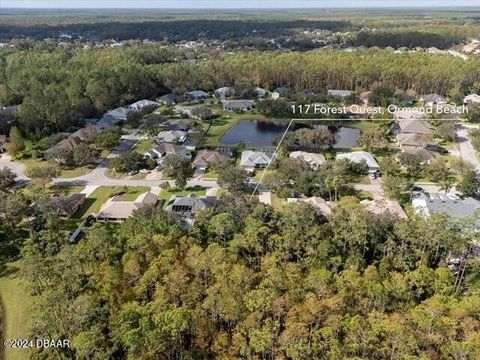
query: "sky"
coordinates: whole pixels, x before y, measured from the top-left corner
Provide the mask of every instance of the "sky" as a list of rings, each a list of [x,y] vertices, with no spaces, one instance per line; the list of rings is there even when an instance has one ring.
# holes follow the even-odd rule
[[[224,9],[272,8],[328,8],[351,7],[441,7],[450,6],[454,7],[467,6],[471,6],[477,2],[475,0],[385,0],[0,0],[0,8],[139,8],[190,9],[194,8],[211,9],[219,8]]]

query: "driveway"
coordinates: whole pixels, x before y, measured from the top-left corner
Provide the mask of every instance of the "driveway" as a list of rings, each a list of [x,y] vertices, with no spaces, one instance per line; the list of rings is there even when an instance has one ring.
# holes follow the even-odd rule
[[[3,154],[0,158],[0,168],[4,168],[4,167],[8,168],[17,175],[17,180],[25,181],[30,179],[25,175],[26,168],[24,164],[20,162],[16,161],[11,161],[11,157],[7,154]]]
[[[473,146],[470,141],[469,134],[469,130],[476,127],[471,126],[467,126],[463,124],[459,124],[457,127],[457,133],[459,149],[459,154],[462,159],[467,162],[474,166],[476,172],[480,174],[480,161]]]

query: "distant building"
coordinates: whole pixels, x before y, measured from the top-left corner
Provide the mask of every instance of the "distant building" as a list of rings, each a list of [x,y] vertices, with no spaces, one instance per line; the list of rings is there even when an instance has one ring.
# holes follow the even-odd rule
[[[210,95],[206,92],[202,90],[195,90],[186,93],[186,97],[192,100],[199,100],[208,98]]]
[[[348,98],[352,96],[353,92],[349,90],[338,90],[332,89],[327,91],[327,96],[329,97],[338,99],[343,100]]]
[[[423,164],[429,164],[435,160],[439,155],[437,152],[429,150],[423,147],[410,147],[402,149],[405,154],[406,153],[417,156],[421,159]]]
[[[320,166],[327,162],[326,161],[325,157],[321,154],[316,153],[312,153],[301,151],[294,151],[289,154],[289,158],[300,159],[306,161],[314,171],[315,170]]]
[[[425,120],[411,119],[413,120],[400,120],[398,124],[400,134],[401,133],[406,134],[410,133],[424,135],[433,135],[433,126]]]
[[[250,100],[236,100],[232,101],[224,101],[223,106],[224,110],[231,111],[247,111],[253,109],[255,105],[255,102]]]
[[[255,171],[256,169],[260,169],[264,168],[272,161],[273,157],[273,153],[269,153],[258,151],[247,150],[242,152],[240,163],[240,166],[246,170],[246,171],[251,172]]]
[[[480,95],[475,94],[472,94],[465,96],[463,102],[464,104],[479,103],[480,103]]]
[[[124,107],[120,107],[113,110],[108,111],[96,124],[99,128],[103,129],[107,129],[117,125],[122,122],[126,121],[127,117],[127,114],[132,111],[130,108]]]
[[[277,87],[271,94],[271,98],[274,100],[276,100],[281,97],[285,96],[289,89],[286,87]]]
[[[265,89],[258,87],[257,86],[254,90],[258,100],[264,100],[266,98],[267,92]]]
[[[358,151],[354,152],[346,153],[341,153],[337,154],[336,159],[347,159],[355,163],[361,163],[363,162],[367,164],[370,173],[374,173],[379,171],[380,170],[380,166],[371,154],[367,152],[363,151]]]
[[[235,89],[230,87],[220,87],[214,91],[216,97],[220,99],[224,99],[235,95]]]
[[[134,111],[140,111],[148,108],[153,109],[157,108],[160,104],[157,102],[145,99],[138,101],[130,105],[129,108]]]
[[[146,192],[138,196],[136,200],[132,201],[125,201],[122,196],[115,196],[109,199],[101,208],[99,212],[96,216],[98,221],[109,222],[120,222],[125,220],[132,216],[133,212],[147,205],[154,206],[158,203],[158,196],[150,192]]]
[[[171,93],[169,93],[157,98],[157,102],[161,103],[159,104],[170,105],[176,105],[179,101],[179,96],[175,94]]]
[[[427,95],[422,95],[420,98],[421,102],[422,100],[426,106],[443,105],[448,103],[448,101],[445,97],[438,94],[425,94]]]

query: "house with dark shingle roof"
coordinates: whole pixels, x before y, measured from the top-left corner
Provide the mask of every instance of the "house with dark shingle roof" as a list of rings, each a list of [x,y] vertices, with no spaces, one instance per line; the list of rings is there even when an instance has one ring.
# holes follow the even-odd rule
[[[217,160],[220,159],[229,159],[229,156],[225,153],[220,152],[211,150],[200,150],[197,154],[193,163],[197,171],[205,171],[208,167],[209,166]]]
[[[192,194],[184,196],[172,195],[168,201],[166,205],[165,211],[169,213],[174,214],[180,215],[185,222],[187,226],[193,226],[195,219],[195,217],[198,212],[207,208],[215,207],[216,203],[216,197],[212,196],[207,196],[197,197]]]

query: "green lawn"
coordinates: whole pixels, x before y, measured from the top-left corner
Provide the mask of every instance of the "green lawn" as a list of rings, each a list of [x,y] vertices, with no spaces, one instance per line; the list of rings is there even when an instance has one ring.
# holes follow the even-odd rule
[[[183,189],[162,189],[159,196],[162,200],[168,201],[172,195],[184,195],[193,194],[196,196],[202,196],[206,194],[206,189],[202,187],[197,186],[195,187],[190,187]]]
[[[2,301],[2,321],[4,321],[5,334],[3,334],[3,338],[16,339],[25,339],[29,338],[30,315],[29,308],[32,302],[32,298],[28,293],[26,284],[16,275],[21,266],[21,261],[13,263],[7,264],[0,278],[0,294]],[[24,360],[29,359],[29,350],[25,349],[4,349],[5,353],[4,359],[9,360]]]
[[[134,150],[139,153],[142,154],[143,154],[156,146],[156,143],[152,140],[148,139],[146,140],[142,140],[137,143]]]
[[[76,177],[80,176],[85,175],[92,171],[93,169],[85,166],[83,167],[78,167],[70,169],[61,169],[60,178],[67,178]],[[47,167],[53,164],[49,162],[44,160],[30,159],[20,161],[26,166],[27,174],[30,169],[37,167]]]
[[[119,194],[124,193],[124,199],[127,201],[132,201],[136,199],[139,195],[145,192],[150,191],[149,187],[140,186],[132,187],[112,187],[102,186],[98,188],[88,197],[83,205],[72,218],[76,219],[83,218],[93,213],[97,213],[100,209],[103,204],[111,197]]]
[[[219,173],[215,171],[211,170],[207,170],[206,172],[202,174],[201,179],[206,180],[217,180],[218,178]]]

